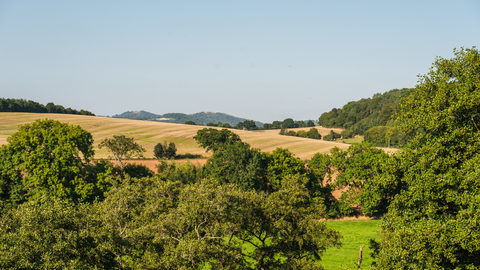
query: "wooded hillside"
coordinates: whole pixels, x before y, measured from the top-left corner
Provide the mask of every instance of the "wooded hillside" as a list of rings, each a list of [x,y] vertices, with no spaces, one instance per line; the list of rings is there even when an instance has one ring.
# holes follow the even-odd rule
[[[354,101],[349,102],[340,109],[335,108],[328,112],[322,114],[319,119],[319,125],[329,128],[333,127],[340,128],[344,128],[350,130],[356,134],[364,135],[364,132],[375,126],[394,126],[393,114],[399,111],[399,103],[401,98],[409,95],[409,94],[412,89],[406,88],[401,89],[394,89],[382,94],[377,93],[371,98]]]

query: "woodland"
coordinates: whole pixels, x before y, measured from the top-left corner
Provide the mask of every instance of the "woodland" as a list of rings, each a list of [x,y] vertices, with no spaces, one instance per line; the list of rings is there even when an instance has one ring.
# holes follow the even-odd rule
[[[310,160],[301,160],[283,147],[267,153],[251,147],[231,130],[207,128],[199,130],[194,140],[212,155],[204,166],[162,160],[155,173],[142,165],[126,164],[125,159],[141,155],[145,150],[132,139],[119,136],[105,139],[99,144],[109,149],[117,163],[95,159],[92,135],[81,127],[46,119],[23,125],[0,148],[0,269],[323,269],[321,258],[327,248],[341,246],[343,236],[337,231],[326,226],[324,220],[353,215],[362,215],[381,218],[379,239],[371,241],[375,269],[478,269],[480,265],[480,117],[480,52],[474,47],[454,51],[452,59],[437,57],[429,73],[420,77],[416,88],[409,90],[394,90],[322,115],[319,120],[321,125],[341,126],[356,134],[364,134],[376,125],[394,128],[409,138],[402,143],[399,151],[388,154],[371,143],[352,144],[346,151],[335,147],[327,154],[316,153]],[[338,200],[331,194],[335,190],[344,190]],[[385,118],[382,111],[396,112]],[[355,118],[351,117],[351,111],[357,111]],[[398,98],[398,105],[389,102]]]

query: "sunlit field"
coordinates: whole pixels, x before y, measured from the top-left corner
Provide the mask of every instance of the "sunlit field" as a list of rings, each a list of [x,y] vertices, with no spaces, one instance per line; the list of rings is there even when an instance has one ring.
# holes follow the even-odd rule
[[[101,117],[61,114],[12,113],[0,113],[0,145],[7,143],[6,139],[11,135],[18,130],[18,125],[30,123],[38,119],[43,119],[47,118],[70,124],[79,125],[86,130],[92,133],[95,143],[95,158],[106,158],[110,154],[104,149],[98,149],[97,145],[103,139],[118,134],[134,137],[136,141],[142,145],[147,151],[144,156],[147,158],[153,158],[153,149],[156,144],[163,141],[174,142],[178,149],[177,154],[183,154],[188,153],[201,155],[207,157],[211,154],[206,152],[199,146],[193,138],[199,129],[206,128],[201,126],[135,120]],[[348,148],[347,144],[289,136],[279,135],[279,130],[253,131],[249,131],[230,129],[239,135],[243,141],[249,143],[252,147],[261,149],[262,151],[270,152],[279,147],[287,148],[297,156],[302,159],[310,159],[316,152],[325,153],[335,146],[344,149]],[[331,129],[320,127],[316,127],[321,135],[323,136],[329,133]],[[299,128],[291,130],[307,130],[311,128]],[[332,129],[337,132],[342,129]]]
[[[372,269],[371,264],[373,260],[370,255],[371,251],[369,247],[369,238],[378,239],[378,233],[381,220],[340,220],[338,221],[327,221],[327,226],[340,232],[344,238],[342,241],[343,245],[340,249],[334,248],[327,249],[322,257],[321,264],[325,269],[356,269],[359,257],[359,249],[361,245],[363,248],[363,258],[361,266],[361,269]]]

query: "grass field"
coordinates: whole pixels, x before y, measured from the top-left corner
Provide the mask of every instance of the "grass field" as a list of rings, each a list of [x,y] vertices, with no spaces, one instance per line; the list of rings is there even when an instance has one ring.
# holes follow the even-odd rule
[[[326,221],[327,226],[340,232],[344,237],[342,241],[343,245],[340,249],[334,248],[327,249],[322,258],[320,264],[326,269],[356,269],[356,264],[358,263],[360,246],[363,246],[363,257],[361,269],[372,269],[371,264],[373,260],[370,256],[371,251],[369,248],[369,238],[378,239],[378,234],[376,233],[380,230],[379,226],[381,222],[380,220],[341,220],[337,221]]]
[[[193,138],[199,129],[206,128],[203,126],[197,126],[167,123],[100,117],[62,114],[11,113],[0,113],[0,145],[7,143],[6,139],[11,135],[18,130],[18,125],[30,123],[38,119],[53,119],[70,124],[79,125],[86,130],[92,133],[95,142],[95,146],[103,139],[118,134],[123,134],[127,136],[131,136],[147,150],[144,157],[153,158],[153,149],[156,144],[163,141],[174,142],[177,146],[178,154],[183,154],[187,153],[198,154],[208,157],[210,153],[205,153],[204,149],[199,147]],[[310,159],[316,152],[324,153],[336,146],[343,149],[347,149],[349,145],[338,142],[331,142],[288,136],[278,135],[279,130],[251,131],[236,130],[232,129],[232,131],[237,133],[243,141],[249,143],[252,147],[260,149],[265,152],[270,152],[279,147],[287,148],[291,151],[298,157],[302,159]],[[110,154],[104,149],[99,149],[95,147],[95,158],[106,158]],[[321,135],[323,136],[329,133],[331,129],[320,127],[316,127]],[[291,130],[308,130],[311,128],[299,128]],[[342,129],[333,129],[334,131],[338,132]]]
[[[359,137],[350,139],[340,140],[342,143],[350,144],[359,143],[363,142],[364,138],[363,136],[361,137]]]

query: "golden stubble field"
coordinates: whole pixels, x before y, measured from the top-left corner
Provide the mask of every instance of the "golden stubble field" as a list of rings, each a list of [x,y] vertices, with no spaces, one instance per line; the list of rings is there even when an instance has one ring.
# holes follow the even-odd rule
[[[203,148],[199,147],[193,138],[199,129],[206,128],[203,126],[197,126],[178,124],[101,117],[61,114],[12,113],[0,113],[0,145],[7,144],[7,138],[18,130],[19,125],[30,123],[38,119],[52,119],[69,124],[78,125],[92,134],[94,139],[95,151],[95,158],[107,158],[109,154],[106,149],[98,149],[98,145],[102,139],[118,134],[122,134],[132,137],[148,151],[144,154],[146,158],[153,158],[153,149],[156,144],[163,141],[174,142],[178,149],[177,154],[183,154],[188,153],[195,154],[199,154],[206,157],[210,156],[210,153],[206,153]],[[243,141],[249,143],[252,147],[260,149],[265,152],[270,152],[279,147],[287,148],[297,156],[302,159],[310,159],[316,152],[324,153],[336,146],[343,149],[349,148],[347,144],[280,135],[278,134],[279,130],[253,131],[247,131],[230,129],[239,135]],[[322,136],[327,135],[331,129],[320,127],[316,127]],[[308,130],[311,128],[299,128],[291,130]],[[337,132],[341,132],[341,129],[332,129]]]

